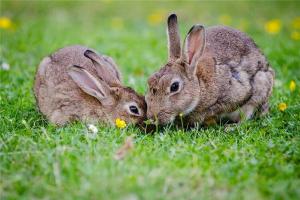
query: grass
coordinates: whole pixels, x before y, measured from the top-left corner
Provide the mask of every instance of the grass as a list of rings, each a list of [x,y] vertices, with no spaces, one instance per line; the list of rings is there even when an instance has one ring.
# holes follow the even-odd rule
[[[238,2],[193,3],[175,2],[171,3],[103,2],[36,2],[0,1],[0,16],[7,16],[14,22],[11,30],[0,30],[1,36],[0,50],[1,62],[9,63],[10,69],[6,71],[0,68],[0,199],[175,199],[300,199],[300,94],[299,90],[300,76],[300,42],[289,37],[294,29],[291,24],[294,18],[299,16],[300,2]],[[253,37],[268,58],[276,73],[276,82],[271,101],[271,113],[266,117],[252,120],[229,128],[218,126],[187,131],[167,128],[149,136],[133,126],[123,130],[97,125],[99,132],[95,139],[87,136],[85,124],[76,123],[60,128],[55,127],[47,122],[37,111],[32,91],[33,79],[36,67],[43,57],[59,48],[71,44],[83,44],[113,57],[117,62],[123,74],[124,82],[141,93],[145,93],[147,77],[155,71],[165,62],[167,55],[165,28],[165,20],[159,21],[167,12],[178,12],[182,38],[193,23],[201,22],[207,25],[224,23],[243,30]],[[121,147],[126,137],[134,134],[134,148],[120,161],[114,159],[115,152]],[[279,19],[282,24],[281,31],[274,36],[265,32],[264,24],[271,19]],[[290,91],[288,85],[291,80],[295,80],[298,85],[294,92]],[[287,110],[280,112],[277,107],[280,102],[285,102],[288,106]]]

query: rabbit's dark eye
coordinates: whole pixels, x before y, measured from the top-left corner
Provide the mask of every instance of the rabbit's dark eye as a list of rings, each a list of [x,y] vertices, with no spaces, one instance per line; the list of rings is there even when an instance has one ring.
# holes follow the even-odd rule
[[[152,94],[155,95],[157,91],[157,89],[153,88],[152,90]]]
[[[139,114],[139,111],[137,107],[132,105],[132,106],[129,107],[130,111],[135,114]]]
[[[173,83],[172,84],[170,88],[170,91],[173,92],[174,92],[178,91],[179,87],[179,82],[177,81]]]

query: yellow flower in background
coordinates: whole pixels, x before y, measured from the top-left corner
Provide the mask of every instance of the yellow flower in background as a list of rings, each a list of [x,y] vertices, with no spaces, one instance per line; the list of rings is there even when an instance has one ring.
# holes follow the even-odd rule
[[[289,85],[289,88],[291,92],[295,91],[296,87],[296,82],[293,80],[292,80]]]
[[[0,17],[0,28],[4,29],[8,29],[12,28],[12,21],[7,17]]]
[[[269,21],[265,24],[264,28],[265,26],[265,31],[270,34],[276,34],[280,32],[281,28],[281,21],[279,19],[276,19]]]
[[[112,17],[111,24],[112,28],[118,29],[122,29],[124,26],[123,19],[119,17],[114,17],[113,19]]]
[[[121,129],[125,128],[126,126],[126,122],[123,120],[119,118],[118,117],[115,121],[116,126]]]
[[[300,17],[296,17],[292,22],[292,27],[295,29],[300,29]]]
[[[102,0],[103,3],[107,3],[108,4],[112,3],[112,0]]]
[[[293,31],[291,34],[291,38],[294,40],[300,40],[300,32],[296,31]]]
[[[284,111],[287,109],[287,104],[282,102],[282,104],[281,102],[278,106],[278,109],[283,112]]]
[[[238,28],[239,30],[246,31],[249,26],[249,23],[244,19],[240,19],[239,21]]]
[[[152,25],[156,25],[162,23],[165,19],[165,11],[163,10],[157,10],[155,11],[151,14],[149,15],[147,19],[149,24]]]
[[[231,16],[230,16],[226,14],[222,15],[219,17],[219,20],[222,24],[229,25],[231,24],[232,20]]]

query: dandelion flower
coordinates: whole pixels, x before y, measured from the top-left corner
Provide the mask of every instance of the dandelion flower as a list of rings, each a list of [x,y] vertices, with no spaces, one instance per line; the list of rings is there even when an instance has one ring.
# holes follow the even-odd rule
[[[118,149],[114,156],[115,159],[118,160],[122,160],[134,147],[134,145],[133,136],[130,136],[126,138],[123,145]]]
[[[183,117],[183,113],[179,113],[179,116],[182,117]]]
[[[147,18],[149,24],[152,25],[156,25],[162,23],[164,21],[165,15],[164,13],[166,13],[162,10],[158,10],[154,12],[148,16],[148,20]]]
[[[147,125],[152,124],[152,120],[150,119],[146,120],[143,122]]]
[[[291,34],[291,38],[294,40],[300,40],[300,32],[296,31],[293,31]]]
[[[248,26],[249,28],[249,24],[245,19],[241,19],[239,22],[238,27],[239,29],[244,31],[247,30]]]
[[[87,126],[88,130],[94,134],[97,134],[98,132],[98,130],[96,126],[92,124],[88,124]]]
[[[275,35],[276,34],[280,32],[281,28],[281,21],[278,19],[273,19],[275,20],[268,21],[265,25],[265,30],[267,33]]]
[[[126,126],[126,122],[123,120],[119,118],[118,117],[115,121],[116,126],[121,129],[125,128]]]
[[[292,23],[292,27],[295,29],[300,29],[300,17],[296,17],[293,21]]]
[[[8,71],[10,69],[10,65],[7,63],[3,62],[0,68],[1,68],[6,71]]]
[[[296,82],[293,80],[292,80],[289,85],[289,88],[291,92],[295,91],[296,87]]]
[[[5,29],[10,29],[12,26],[12,21],[7,17],[0,17],[0,28]]]
[[[130,76],[129,79],[129,83],[133,85],[137,84],[136,83],[136,79],[132,76]]]
[[[108,4],[112,3],[112,0],[103,0],[103,3],[107,3]]]
[[[230,16],[226,14],[225,15],[221,15],[219,18],[219,21],[223,24],[227,25],[231,24],[232,20],[231,16]]]
[[[282,102],[282,104],[281,102],[278,106],[278,109],[283,112],[284,111],[287,109],[287,104]]]
[[[87,126],[87,130],[85,132],[87,138],[92,139],[93,139],[93,140],[97,138],[98,130],[96,126],[92,124],[88,124]]]
[[[119,17],[114,17],[113,19],[112,17],[111,24],[112,28],[117,29],[122,29],[124,26],[123,19]]]
[[[22,119],[21,122],[24,126],[25,125],[27,124],[26,120]]]

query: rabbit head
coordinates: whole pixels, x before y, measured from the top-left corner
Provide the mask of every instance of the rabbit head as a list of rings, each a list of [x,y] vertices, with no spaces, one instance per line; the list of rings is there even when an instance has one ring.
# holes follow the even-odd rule
[[[205,31],[203,25],[196,25],[191,28],[184,41],[182,50],[180,44],[180,38],[178,30],[177,17],[175,14],[171,14],[168,18],[167,24],[168,48],[168,61],[166,65],[162,67],[159,71],[153,74],[148,80],[148,91],[146,95],[147,111],[147,118],[158,121],[159,124],[165,124],[171,122],[179,115],[185,115],[193,111],[198,104],[200,96],[199,92],[201,88],[199,81],[196,75],[197,64],[203,53],[205,46]]]
[[[114,123],[115,119],[119,118],[129,123],[139,124],[143,122],[145,118],[146,112],[146,104],[143,96],[138,95],[134,90],[128,87],[122,86],[119,73],[117,69],[116,65],[110,57],[101,56],[90,50],[86,50],[84,53],[85,57],[89,58],[93,63],[95,67],[97,74],[93,75],[87,71],[87,70],[80,66],[73,65],[69,67],[68,72],[69,75],[73,80],[86,94],[91,96],[95,98],[100,102],[99,106],[99,110],[103,111],[108,118],[111,123]]]

